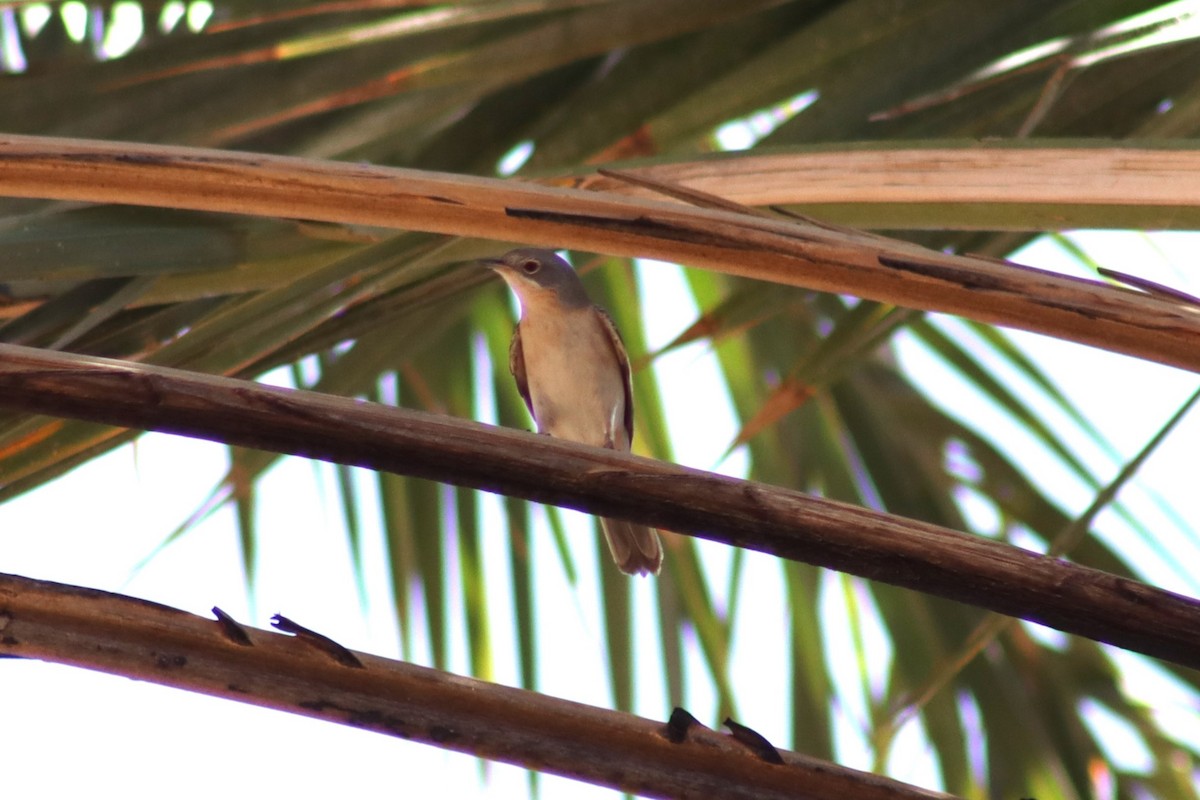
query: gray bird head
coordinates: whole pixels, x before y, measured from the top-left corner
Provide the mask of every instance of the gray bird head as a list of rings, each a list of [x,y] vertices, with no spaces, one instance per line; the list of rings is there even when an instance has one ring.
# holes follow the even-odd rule
[[[484,259],[482,263],[498,272],[518,297],[524,309],[546,303],[555,302],[568,307],[583,307],[591,304],[577,274],[567,262],[550,250],[531,248],[517,248],[498,259]]]

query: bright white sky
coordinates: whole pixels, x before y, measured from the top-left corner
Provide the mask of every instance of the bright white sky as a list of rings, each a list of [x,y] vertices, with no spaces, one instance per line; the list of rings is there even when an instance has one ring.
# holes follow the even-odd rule
[[[213,604],[260,628],[277,611],[357,649],[397,657],[398,647],[377,529],[367,513],[368,610],[360,611],[330,467],[287,458],[265,478],[260,497],[261,566],[258,608],[252,613],[245,597],[231,513],[220,512],[129,580],[130,569],[199,504],[226,467],[220,446],[162,435],[150,435],[0,508],[0,571],[123,592],[206,615]],[[0,729],[7,788],[16,796],[73,796],[115,790],[131,798],[159,796],[166,785],[175,797],[208,797],[227,791],[236,775],[239,796],[376,793],[391,786],[406,796],[525,797],[524,773],[499,764],[484,771],[473,759],[378,735],[79,670],[32,662],[4,661],[4,724]],[[1013,334],[1099,426],[1126,458],[1136,451],[1199,383],[1191,374],[1025,334]],[[558,642],[542,655],[543,691],[580,701],[609,706],[601,624],[594,606],[594,551],[587,519],[577,517],[571,535],[582,581],[574,594],[554,565],[548,533],[534,543],[540,629]],[[735,429],[707,349],[697,344],[657,363],[680,462],[710,469]],[[977,402],[907,336],[900,336],[900,359],[947,407],[978,421],[1059,495],[1069,511],[1082,511],[1091,497],[1003,418]],[[785,705],[778,700],[787,661],[779,633],[742,625],[732,662],[743,720],[776,742],[789,741]],[[1112,514],[1103,516],[1098,529],[1131,550],[1158,585],[1200,596],[1195,577],[1178,565],[1200,563],[1196,531],[1182,530],[1137,488],[1124,494],[1136,514],[1150,520],[1168,559],[1135,541]],[[1131,236],[1097,233],[1078,237],[1111,266],[1189,289],[1162,252],[1185,265],[1196,235]],[[1142,478],[1184,521],[1200,518],[1191,445],[1200,433],[1200,419],[1190,419],[1144,470]],[[496,524],[484,539],[500,680],[516,684],[503,538]],[[641,621],[637,711],[654,719],[667,717],[655,644],[653,601],[647,581],[636,581],[635,608]],[[668,342],[695,317],[674,267],[644,265],[642,279],[658,300],[650,347]],[[1139,672],[1131,683],[1184,738],[1200,732],[1198,710],[1140,659],[1124,658]],[[777,567],[771,559],[750,553],[743,612],[750,619],[777,619],[783,595]],[[867,767],[860,732],[865,706],[855,686],[844,686],[838,742],[845,764]],[[909,726],[893,760],[896,777],[936,787],[918,726]],[[709,722],[715,710],[697,653],[687,707]],[[1078,269],[1048,239],[1020,255],[1024,263],[1067,270]],[[610,797],[606,791],[545,777],[543,797]],[[1149,757],[1110,724],[1105,729],[1123,763],[1147,763]],[[722,576],[729,562],[726,547],[702,542],[708,568]],[[841,580],[830,575],[824,594],[832,622],[841,617]],[[1118,468],[1088,446],[1081,449],[1105,479]],[[456,671],[466,672],[465,639],[457,629],[451,658]],[[359,484],[371,508],[373,481],[365,472]],[[831,641],[832,652],[849,654],[849,642]],[[489,497],[483,512],[495,521],[496,500]],[[711,407],[696,407],[697,397],[717,398]],[[731,458],[724,466],[738,473],[745,463]],[[205,769],[218,752],[225,768]]]

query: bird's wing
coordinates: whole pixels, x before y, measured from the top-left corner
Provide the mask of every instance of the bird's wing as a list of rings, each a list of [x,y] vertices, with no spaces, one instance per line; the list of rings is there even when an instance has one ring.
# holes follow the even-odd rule
[[[520,325],[519,321],[514,329],[509,351],[509,364],[510,372],[514,378],[517,389],[524,401],[531,416],[536,419],[528,385],[524,355],[521,340]]]
[[[631,380],[631,372],[626,350],[619,333],[610,316],[601,308],[594,306],[595,313],[602,324],[602,328],[607,334],[621,372],[625,398],[624,411],[624,423],[628,444],[633,442],[634,416]]]

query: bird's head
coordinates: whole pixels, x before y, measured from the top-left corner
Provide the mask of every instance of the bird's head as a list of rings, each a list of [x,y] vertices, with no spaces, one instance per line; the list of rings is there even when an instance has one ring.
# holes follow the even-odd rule
[[[565,260],[549,250],[530,248],[518,248],[497,259],[484,259],[483,263],[501,276],[518,297],[524,309],[541,304],[553,302],[569,307],[580,307],[590,305],[590,301],[576,272]]]

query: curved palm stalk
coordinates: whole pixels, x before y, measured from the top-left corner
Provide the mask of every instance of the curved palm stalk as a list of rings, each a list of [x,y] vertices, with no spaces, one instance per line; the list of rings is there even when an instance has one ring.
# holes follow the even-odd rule
[[[283,390],[253,383],[143,365],[0,344],[0,403],[12,409],[34,410],[194,436],[406,474],[575,507],[596,514],[612,513],[640,522],[819,565],[989,608],[1190,666],[1200,666],[1200,602],[1111,575],[985,539],[791,491],[519,432],[490,428],[464,420],[366,404],[351,399]]]
[[[750,277],[822,290],[848,293],[893,304],[960,314],[974,319],[1031,330],[1200,372],[1200,320],[1190,307],[1158,297],[991,260],[937,253],[902,241],[868,237],[793,220],[777,221],[741,214],[479,178],[183,148],[0,136],[0,191],[14,196],[125,203],[401,227],[663,258]],[[1110,151],[1109,163],[1143,160],[1143,168],[1158,174],[1165,157],[1160,151]],[[1182,150],[1178,170],[1200,169],[1200,158]],[[1180,193],[1182,202],[1200,202],[1190,191]]]
[[[955,800],[949,796],[775,748],[768,742],[714,732],[700,724],[672,725],[351,651],[278,617],[276,625],[296,637],[244,627],[219,612],[217,622],[168,607],[110,593],[0,574],[0,654],[71,664],[309,716],[572,777],[644,796],[827,800],[847,796],[872,800]]]

